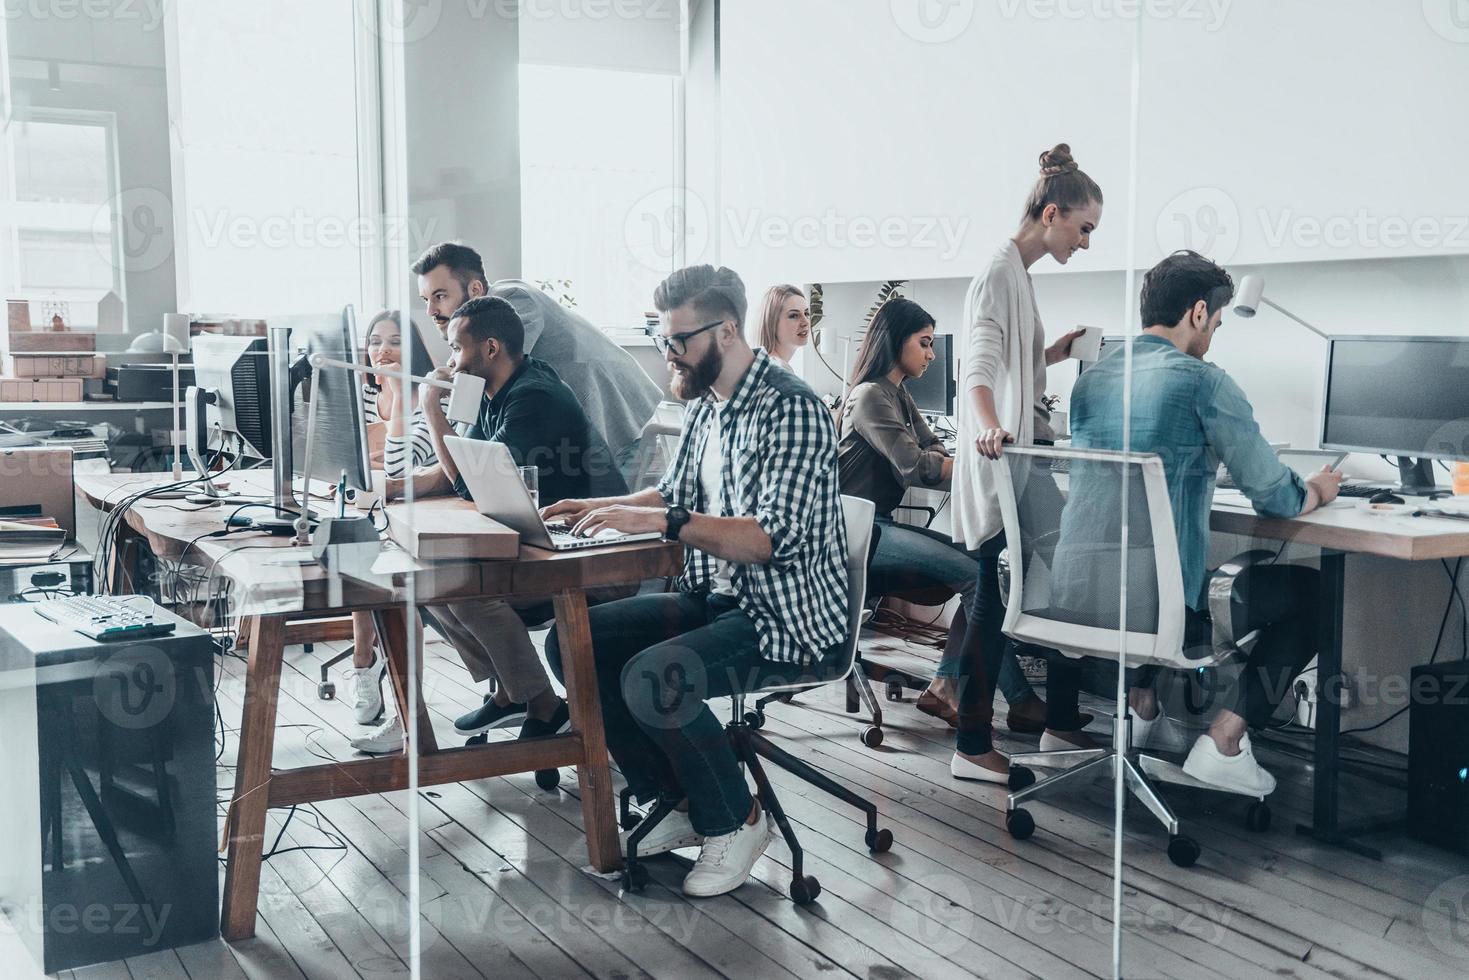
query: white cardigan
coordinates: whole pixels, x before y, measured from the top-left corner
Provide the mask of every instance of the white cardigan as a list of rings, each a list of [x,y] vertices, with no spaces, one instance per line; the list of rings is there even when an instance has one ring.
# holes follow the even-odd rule
[[[1032,351],[1042,329],[1037,317],[1027,271],[1014,242],[1009,240],[995,254],[986,272],[971,281],[964,305],[964,370],[959,393],[958,445],[952,480],[953,538],[972,551],[1003,529],[996,491],[997,464],[980,456],[974,445],[982,427],[969,392],[981,385],[993,390],[998,420],[1020,446],[1033,444],[1035,411],[1031,403],[1036,381]]]

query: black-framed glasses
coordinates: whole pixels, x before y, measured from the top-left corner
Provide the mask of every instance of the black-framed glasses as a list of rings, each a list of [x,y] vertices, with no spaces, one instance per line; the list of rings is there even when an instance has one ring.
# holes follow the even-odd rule
[[[726,319],[721,319],[691,331],[666,336],[650,332],[653,343],[657,351],[661,354],[667,354],[671,349],[675,356],[682,356],[686,354],[688,341],[696,336],[723,324]]]

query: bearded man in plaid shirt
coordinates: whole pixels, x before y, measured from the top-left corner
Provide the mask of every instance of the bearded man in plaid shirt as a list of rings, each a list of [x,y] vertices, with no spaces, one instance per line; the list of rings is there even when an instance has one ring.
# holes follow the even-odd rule
[[[608,528],[634,533],[655,530],[686,545],[685,570],[673,593],[635,596],[589,610],[608,746],[636,797],[684,800],[639,845],[640,856],[699,845],[701,855],[682,885],[686,894],[707,897],[732,891],[743,883],[776,831],[751,793],[723,727],[704,700],[794,681],[839,651],[847,636],[846,536],[838,489],[835,434],[830,415],[807,384],[748,345],[743,331],[747,302],[742,280],[730,269],[699,265],[679,270],[658,286],[653,299],[663,319],[655,341],[671,371],[673,392],[688,402],[681,438],[671,468],[657,487],[624,497],[560,501],[543,512],[589,535]],[[554,672],[562,673],[555,631],[545,647]]]

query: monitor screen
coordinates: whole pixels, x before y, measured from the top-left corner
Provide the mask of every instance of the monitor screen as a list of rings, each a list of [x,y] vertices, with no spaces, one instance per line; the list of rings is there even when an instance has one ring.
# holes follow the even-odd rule
[[[1078,360],[1078,376],[1089,367],[1099,361],[1117,347],[1125,342],[1126,338],[1122,336],[1104,336],[1100,342],[1098,360]]]
[[[1414,457],[1469,460],[1469,338],[1443,337],[1335,337],[1329,343],[1321,445],[1326,448]]]
[[[908,379],[903,383],[920,411],[925,414],[946,416],[954,414],[954,397],[956,385],[954,378],[953,349],[954,338],[950,335],[936,335],[932,338],[935,358],[921,377]]]

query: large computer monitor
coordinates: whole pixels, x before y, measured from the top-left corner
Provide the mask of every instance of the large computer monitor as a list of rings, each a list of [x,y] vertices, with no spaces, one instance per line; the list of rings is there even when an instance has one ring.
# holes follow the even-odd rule
[[[1469,337],[1338,336],[1329,339],[1321,437],[1322,448],[1397,456],[1404,491],[1425,492],[1436,486],[1431,459],[1469,461]]]
[[[953,415],[957,384],[954,378],[953,337],[949,335],[936,335],[932,338],[935,358],[923,375],[917,378],[909,378],[903,383],[917,407],[925,415],[944,416]]]
[[[361,376],[345,368],[326,367],[310,375],[314,386],[309,401],[315,403],[315,431],[311,443],[310,473],[305,473],[309,403],[292,410],[293,475],[337,484],[345,473],[347,487],[367,492],[372,489]],[[348,305],[339,314],[269,320],[269,324],[290,326],[293,356],[320,355],[350,364],[362,360],[353,307]]]
[[[372,489],[363,400],[358,376],[345,368],[326,368],[317,372],[315,390],[309,391],[309,401],[296,402],[294,389],[311,375],[305,359],[315,353],[348,363],[358,360],[359,348],[353,307],[347,306],[338,314],[271,318],[270,326],[288,326],[291,387],[291,472],[296,476],[336,483],[345,473],[347,486],[360,490]],[[208,390],[211,401],[206,407],[207,427],[237,436],[242,455],[258,459],[272,459],[272,424],[273,406],[269,346],[267,338],[207,336],[196,337],[193,346],[197,387]],[[307,428],[311,401],[316,403],[314,431],[311,441],[310,474],[306,473]]]
[[[271,455],[271,409],[266,338],[211,335],[194,337],[192,349],[196,387],[211,392],[212,402],[206,409],[209,430],[216,428],[235,436],[241,441],[236,450],[246,457],[269,459]]]

